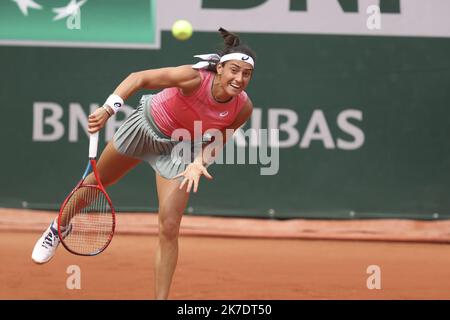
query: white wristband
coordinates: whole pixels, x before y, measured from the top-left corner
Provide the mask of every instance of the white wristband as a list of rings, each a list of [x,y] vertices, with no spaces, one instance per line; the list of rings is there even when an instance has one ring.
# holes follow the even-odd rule
[[[115,94],[111,94],[106,101],[105,104],[111,107],[111,108],[114,112],[114,114],[116,113],[123,104],[124,103],[123,99],[119,96]]]

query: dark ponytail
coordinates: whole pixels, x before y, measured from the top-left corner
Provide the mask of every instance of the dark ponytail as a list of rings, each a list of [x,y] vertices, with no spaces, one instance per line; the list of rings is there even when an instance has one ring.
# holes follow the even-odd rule
[[[221,27],[218,31],[219,31],[221,35],[224,40],[225,47],[217,52],[219,56],[223,57],[221,56],[231,53],[243,53],[247,55],[252,57],[255,62],[256,60],[256,55],[252,49],[245,44],[241,43],[240,39],[238,35],[230,32]],[[207,70],[216,72],[216,66],[218,62],[212,63],[207,67]]]
[[[218,31],[219,31],[223,39],[224,39],[224,43],[226,47],[235,47],[239,46],[240,42],[240,40],[239,36],[230,32],[226,30],[221,27]]]

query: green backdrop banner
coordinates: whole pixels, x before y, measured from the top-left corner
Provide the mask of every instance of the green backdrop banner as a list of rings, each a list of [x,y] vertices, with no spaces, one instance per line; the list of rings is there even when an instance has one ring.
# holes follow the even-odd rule
[[[17,0],[15,4],[13,1],[4,1],[0,6],[0,44],[52,46],[101,47],[124,48],[150,48],[159,46],[156,28],[156,4],[154,0],[97,0],[93,1],[82,0],[76,1],[46,0],[30,1],[36,5],[30,6],[24,3],[31,3],[27,0]]]
[[[246,164],[214,165],[209,169],[215,180],[202,179],[198,193],[191,196],[187,214],[282,218],[300,217],[313,218],[369,218],[373,217],[434,219],[450,217],[450,150],[449,145],[450,103],[450,38],[405,37],[247,32],[240,32],[241,37],[257,52],[256,70],[247,91],[255,106],[254,114],[244,129],[280,129],[279,163],[273,156],[270,163],[259,152],[257,164],[248,164],[248,154],[262,147],[260,142],[238,134],[236,150],[246,150]],[[80,48],[5,45],[0,47],[1,86],[0,91],[2,152],[0,172],[0,206],[45,209],[56,209],[81,176],[86,162],[88,147],[86,118],[90,111],[101,105],[118,84],[132,71],[194,63],[193,55],[211,52],[222,44],[218,33],[211,31],[196,32],[189,41],[176,41],[168,31],[162,31],[160,49],[151,50]],[[146,164],[141,164],[110,189],[110,195],[119,211],[152,211],[158,208],[153,170]],[[125,118],[137,105],[140,96],[152,92],[143,90],[128,99],[126,107],[113,118],[101,133],[101,148]],[[261,175],[262,169],[272,167],[277,174]]]

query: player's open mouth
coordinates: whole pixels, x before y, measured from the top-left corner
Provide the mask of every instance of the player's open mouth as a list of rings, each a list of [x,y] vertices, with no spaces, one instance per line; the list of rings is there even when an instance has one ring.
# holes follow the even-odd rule
[[[241,87],[231,83],[230,86],[234,88],[235,89],[240,89]]]

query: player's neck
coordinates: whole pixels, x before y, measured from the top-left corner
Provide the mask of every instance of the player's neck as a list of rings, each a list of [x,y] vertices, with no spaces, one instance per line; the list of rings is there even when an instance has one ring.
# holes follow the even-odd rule
[[[219,103],[226,103],[230,101],[233,97],[234,96],[229,96],[221,86],[219,82],[217,81],[216,80],[217,75],[215,75],[212,82],[211,89],[211,94],[214,100]]]

